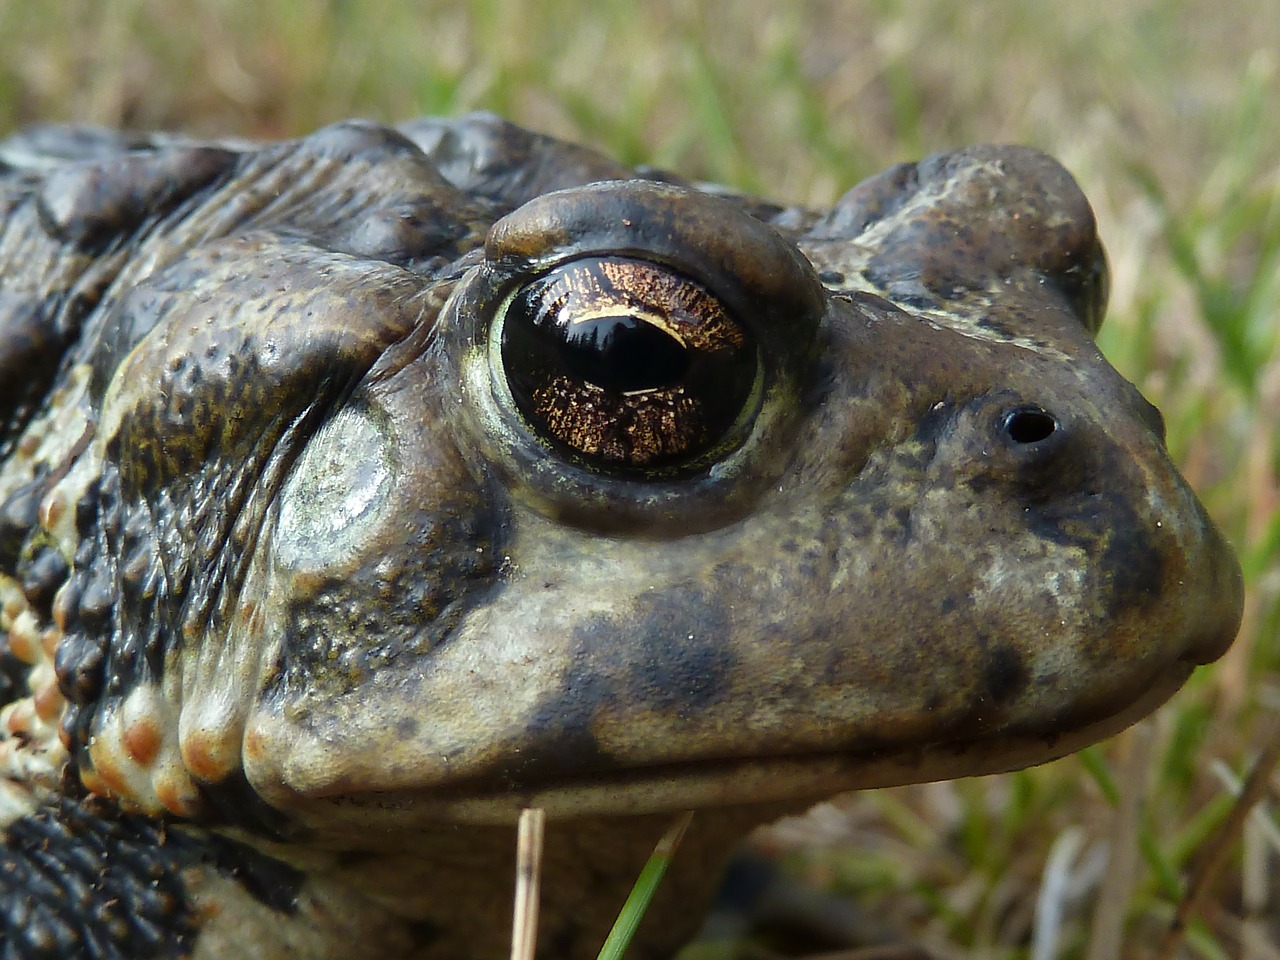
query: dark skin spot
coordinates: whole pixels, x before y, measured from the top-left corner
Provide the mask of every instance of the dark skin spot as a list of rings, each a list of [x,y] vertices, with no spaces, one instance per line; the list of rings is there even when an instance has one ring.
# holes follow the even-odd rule
[[[622,611],[619,617],[599,617],[587,623],[577,632],[581,657],[591,660],[599,673],[597,682],[614,681],[592,692],[606,701],[616,696],[622,702],[639,690],[651,698],[654,709],[695,710],[716,702],[726,693],[735,662],[723,641],[728,631],[727,621],[721,608],[696,590],[672,590],[641,595],[630,610]],[[615,638],[626,635],[632,638],[626,656],[618,657]],[[616,667],[608,665],[610,660],[620,660]]]
[[[1165,574],[1166,560],[1131,505],[1123,497],[1099,494],[1069,502],[1056,504],[1043,509],[1027,509],[1028,524],[1036,534],[1056,543],[1078,546],[1097,559],[1097,569],[1102,575],[1102,586],[1106,615],[1111,618],[1127,610],[1139,610],[1147,607],[1161,595]]]
[[[1103,560],[1103,568],[1109,571],[1108,613],[1114,617],[1125,610],[1146,608],[1160,597],[1165,576],[1165,558],[1155,546],[1147,532],[1134,522],[1112,530],[1108,538]]]
[[[898,527],[897,532],[901,542],[905,543],[911,539],[912,533],[912,527],[911,514],[909,509],[904,507],[894,508],[893,515]]]
[[[420,726],[418,720],[411,716],[403,716],[398,719],[395,725],[397,734],[404,740],[412,739],[418,732]]]
[[[538,744],[538,751],[512,757],[499,763],[492,776],[511,790],[517,790],[529,783],[548,780],[567,774],[606,771],[616,766],[613,758],[603,750],[590,730],[590,704],[597,702],[595,691],[566,689],[564,699],[537,714],[529,723],[529,738]]]
[[[1002,705],[1016,698],[1026,687],[1029,677],[1029,672],[1020,652],[1009,644],[997,644],[986,650],[986,660],[983,670],[983,682],[986,693],[995,704]]]
[[[702,705],[719,700],[727,688],[726,680],[732,673],[732,657],[715,642],[701,643],[690,637],[691,649],[673,661],[658,655],[635,671],[636,678],[642,683],[669,695],[671,704],[695,711]]]
[[[504,763],[498,776],[512,788],[562,775],[581,775],[614,769],[617,761],[602,749],[590,730],[598,715],[641,699],[653,711],[681,714],[699,711],[728,695],[735,665],[732,653],[724,647],[727,625],[722,611],[696,591],[674,591],[640,596],[632,608],[614,616],[598,616],[578,627],[572,665],[556,697],[550,698],[529,723],[527,739],[537,747]],[[619,651],[619,636],[629,637],[625,648]]]

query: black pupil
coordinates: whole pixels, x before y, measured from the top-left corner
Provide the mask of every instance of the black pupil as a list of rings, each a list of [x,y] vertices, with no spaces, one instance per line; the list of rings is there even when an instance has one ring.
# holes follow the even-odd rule
[[[1055,432],[1057,425],[1055,419],[1048,413],[1040,409],[1030,407],[1017,409],[1008,413],[1005,419],[1005,429],[1010,439],[1016,444],[1032,444],[1046,439]]]
[[[572,323],[559,329],[565,346],[564,359],[569,370],[582,380],[608,391],[623,393],[670,387],[680,383],[688,371],[689,359],[686,350],[677,339],[650,322],[628,315],[595,318]]]

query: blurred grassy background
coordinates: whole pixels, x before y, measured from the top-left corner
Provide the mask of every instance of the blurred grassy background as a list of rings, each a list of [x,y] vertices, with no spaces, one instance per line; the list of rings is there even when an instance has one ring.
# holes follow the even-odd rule
[[[941,0],[679,2],[675,0],[486,0],[422,4],[401,0],[186,0],[0,0],[0,129],[53,119],[262,137],[289,136],[352,114],[388,120],[479,108],[640,161],[793,201],[822,204],[886,164],[967,142],[1011,139],[1056,153],[1076,173],[1097,208],[1114,273],[1111,314],[1101,339],[1107,354],[1167,413],[1172,450],[1240,550],[1251,588],[1244,632],[1225,662],[1204,672],[1145,728],[1077,758],[1009,777],[882,792],[821,808],[802,823],[776,828],[762,841],[820,884],[849,894],[883,929],[953,958],[1107,958],[1109,931],[1123,923],[1124,957],[1151,958],[1190,868],[1231,804],[1231,774],[1244,770],[1276,713],[1280,644],[1280,140],[1280,0],[1100,0],[951,3]],[[1191,934],[1191,956],[1280,957],[1276,826],[1256,819]],[[1108,837],[1112,814],[1143,792],[1146,803],[1132,825]],[[1136,843],[1137,863],[1127,880],[1123,850]]]

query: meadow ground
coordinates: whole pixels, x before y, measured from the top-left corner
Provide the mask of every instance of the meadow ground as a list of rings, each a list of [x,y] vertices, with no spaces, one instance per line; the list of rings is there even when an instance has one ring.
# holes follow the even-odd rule
[[[618,155],[792,201],[823,204],[884,165],[972,141],[1021,141],[1046,149],[1071,167],[1095,205],[1113,266],[1111,310],[1100,340],[1107,355],[1166,413],[1171,450],[1239,550],[1250,589],[1245,626],[1233,651],[1142,727],[1074,758],[1006,777],[870,793],[822,807],[803,821],[776,828],[760,841],[816,883],[851,896],[865,913],[943,958],[1153,958],[1187,882],[1231,807],[1239,779],[1276,727],[1280,648],[1280,0],[1101,0],[950,3],[943,0],[679,2],[675,0],[513,0],[423,4],[400,0],[183,0],[67,0],[56,5],[0,0],[0,131],[35,120],[61,119],[263,137],[289,136],[353,114],[387,120],[484,108]],[[1280,958],[1280,901],[1274,780],[1193,923],[1184,956]]]

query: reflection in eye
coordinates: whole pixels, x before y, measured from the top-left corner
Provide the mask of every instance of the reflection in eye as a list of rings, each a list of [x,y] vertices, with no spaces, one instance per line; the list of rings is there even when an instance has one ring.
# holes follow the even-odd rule
[[[564,358],[571,372],[587,384],[620,393],[644,391],[676,386],[687,373],[689,366],[688,349],[682,341],[658,325],[640,317],[624,314],[571,320],[559,329],[563,334]]]
[[[690,466],[725,442],[757,398],[758,352],[750,334],[707,289],[668,267],[640,260],[601,256],[560,265],[515,293],[499,320],[503,374],[520,413],[544,438],[591,465],[606,469],[646,471]]]

